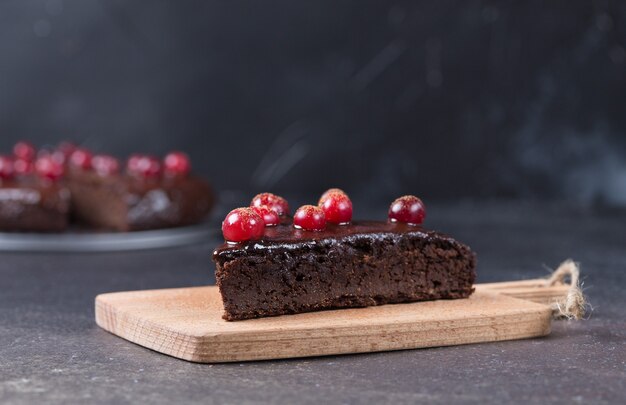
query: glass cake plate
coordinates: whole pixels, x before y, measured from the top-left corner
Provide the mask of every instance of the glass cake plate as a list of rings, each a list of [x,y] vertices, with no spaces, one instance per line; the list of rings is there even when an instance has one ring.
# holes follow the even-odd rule
[[[63,233],[14,233],[0,232],[0,251],[61,252],[100,252],[123,251],[153,249],[182,246],[210,241],[211,237],[216,237],[220,227],[207,221],[191,226],[154,230],[122,233],[118,232],[100,232],[82,229],[71,229]]]

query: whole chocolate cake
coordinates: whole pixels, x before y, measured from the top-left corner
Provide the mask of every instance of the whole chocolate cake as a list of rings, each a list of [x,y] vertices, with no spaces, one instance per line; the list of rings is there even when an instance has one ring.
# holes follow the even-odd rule
[[[67,228],[69,222],[73,222],[83,227],[121,231],[133,231],[166,228],[194,224],[204,219],[214,204],[213,192],[207,182],[192,174],[189,158],[182,152],[171,152],[162,161],[147,155],[133,155],[128,159],[125,170],[121,170],[119,160],[109,155],[94,155],[89,151],[66,143],[53,150],[37,152],[30,143],[22,142],[15,145],[12,156],[0,156],[0,231],[60,232]]]
[[[228,242],[214,250],[213,259],[216,264],[216,278],[223,300],[225,311],[224,318],[229,321],[338,308],[359,307],[426,300],[467,298],[473,291],[476,261],[474,253],[466,246],[445,235],[424,229],[420,226],[425,214],[421,200],[405,198],[397,212],[393,212],[395,201],[390,210],[390,220],[386,222],[351,222],[352,207],[347,195],[331,192],[331,203],[322,198],[318,207],[304,206],[295,213],[293,223],[284,215],[279,225],[259,228],[267,222],[265,216],[245,208],[234,210],[226,217],[222,228]]]

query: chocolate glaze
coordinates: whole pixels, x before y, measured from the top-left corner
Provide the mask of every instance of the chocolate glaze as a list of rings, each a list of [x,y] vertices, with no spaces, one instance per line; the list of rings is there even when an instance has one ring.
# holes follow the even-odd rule
[[[324,231],[310,231],[295,229],[291,223],[284,223],[275,227],[266,227],[263,239],[236,243],[227,242],[215,249],[213,254],[214,260],[222,261],[245,255],[250,252],[264,250],[291,250],[300,248],[304,245],[333,244],[365,238],[376,239],[402,234],[410,234],[425,240],[444,239],[452,243],[458,243],[453,239],[436,231],[426,230],[419,226],[415,226],[402,223],[397,223],[377,221],[356,221],[346,225],[339,225],[329,224]]]

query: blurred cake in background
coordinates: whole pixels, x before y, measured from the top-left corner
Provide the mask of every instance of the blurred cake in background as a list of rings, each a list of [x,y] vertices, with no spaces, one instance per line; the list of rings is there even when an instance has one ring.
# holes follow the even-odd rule
[[[65,230],[71,222],[84,227],[122,232],[176,227],[199,223],[207,216],[214,204],[214,194],[206,181],[192,174],[189,157],[183,152],[171,152],[162,160],[151,156],[138,154],[131,156],[123,167],[115,157],[108,155],[95,155],[90,151],[65,142],[53,150],[37,150],[27,142],[19,142],[15,146],[11,155],[0,156],[0,231],[59,232]]]
[[[12,156],[0,156],[0,231],[11,231],[60,232],[67,228],[71,204],[70,193],[67,187],[61,180],[63,173],[63,167],[55,163],[50,156],[42,156],[38,159],[36,150],[29,143],[21,142],[15,145]]]

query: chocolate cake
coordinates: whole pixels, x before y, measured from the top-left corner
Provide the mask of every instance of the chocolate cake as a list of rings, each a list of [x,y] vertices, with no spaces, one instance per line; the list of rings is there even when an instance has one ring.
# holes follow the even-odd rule
[[[134,231],[184,226],[199,222],[206,217],[214,203],[213,193],[207,182],[191,174],[191,166],[188,156],[181,152],[171,152],[162,160],[146,155],[134,155],[129,158],[124,171],[120,170],[120,164],[116,158],[106,155],[94,155],[88,150],[66,143],[53,150],[38,151],[28,142],[20,142],[15,145],[12,156],[0,156],[0,231],[58,232],[66,229],[70,221],[82,227],[123,231]]]
[[[324,230],[315,232],[296,228],[284,220],[278,227],[266,227],[261,239],[226,243],[215,250],[213,256],[216,266],[216,279],[223,299],[225,311],[224,318],[230,321],[338,308],[359,307],[428,300],[466,298],[472,293],[475,276],[475,255],[468,247],[447,236],[413,225],[397,222],[355,222],[345,225],[328,224]]]
[[[213,194],[207,182],[195,176],[172,178],[145,179],[121,174],[102,176],[92,171],[72,171],[69,177],[68,186],[71,191],[74,210],[77,221],[93,227],[121,231],[133,231],[166,228],[194,224],[205,218],[214,203]]]
[[[33,177],[0,181],[0,229],[7,231],[59,232],[65,230],[68,224],[68,214],[70,210],[70,192],[65,186],[41,180]]]

